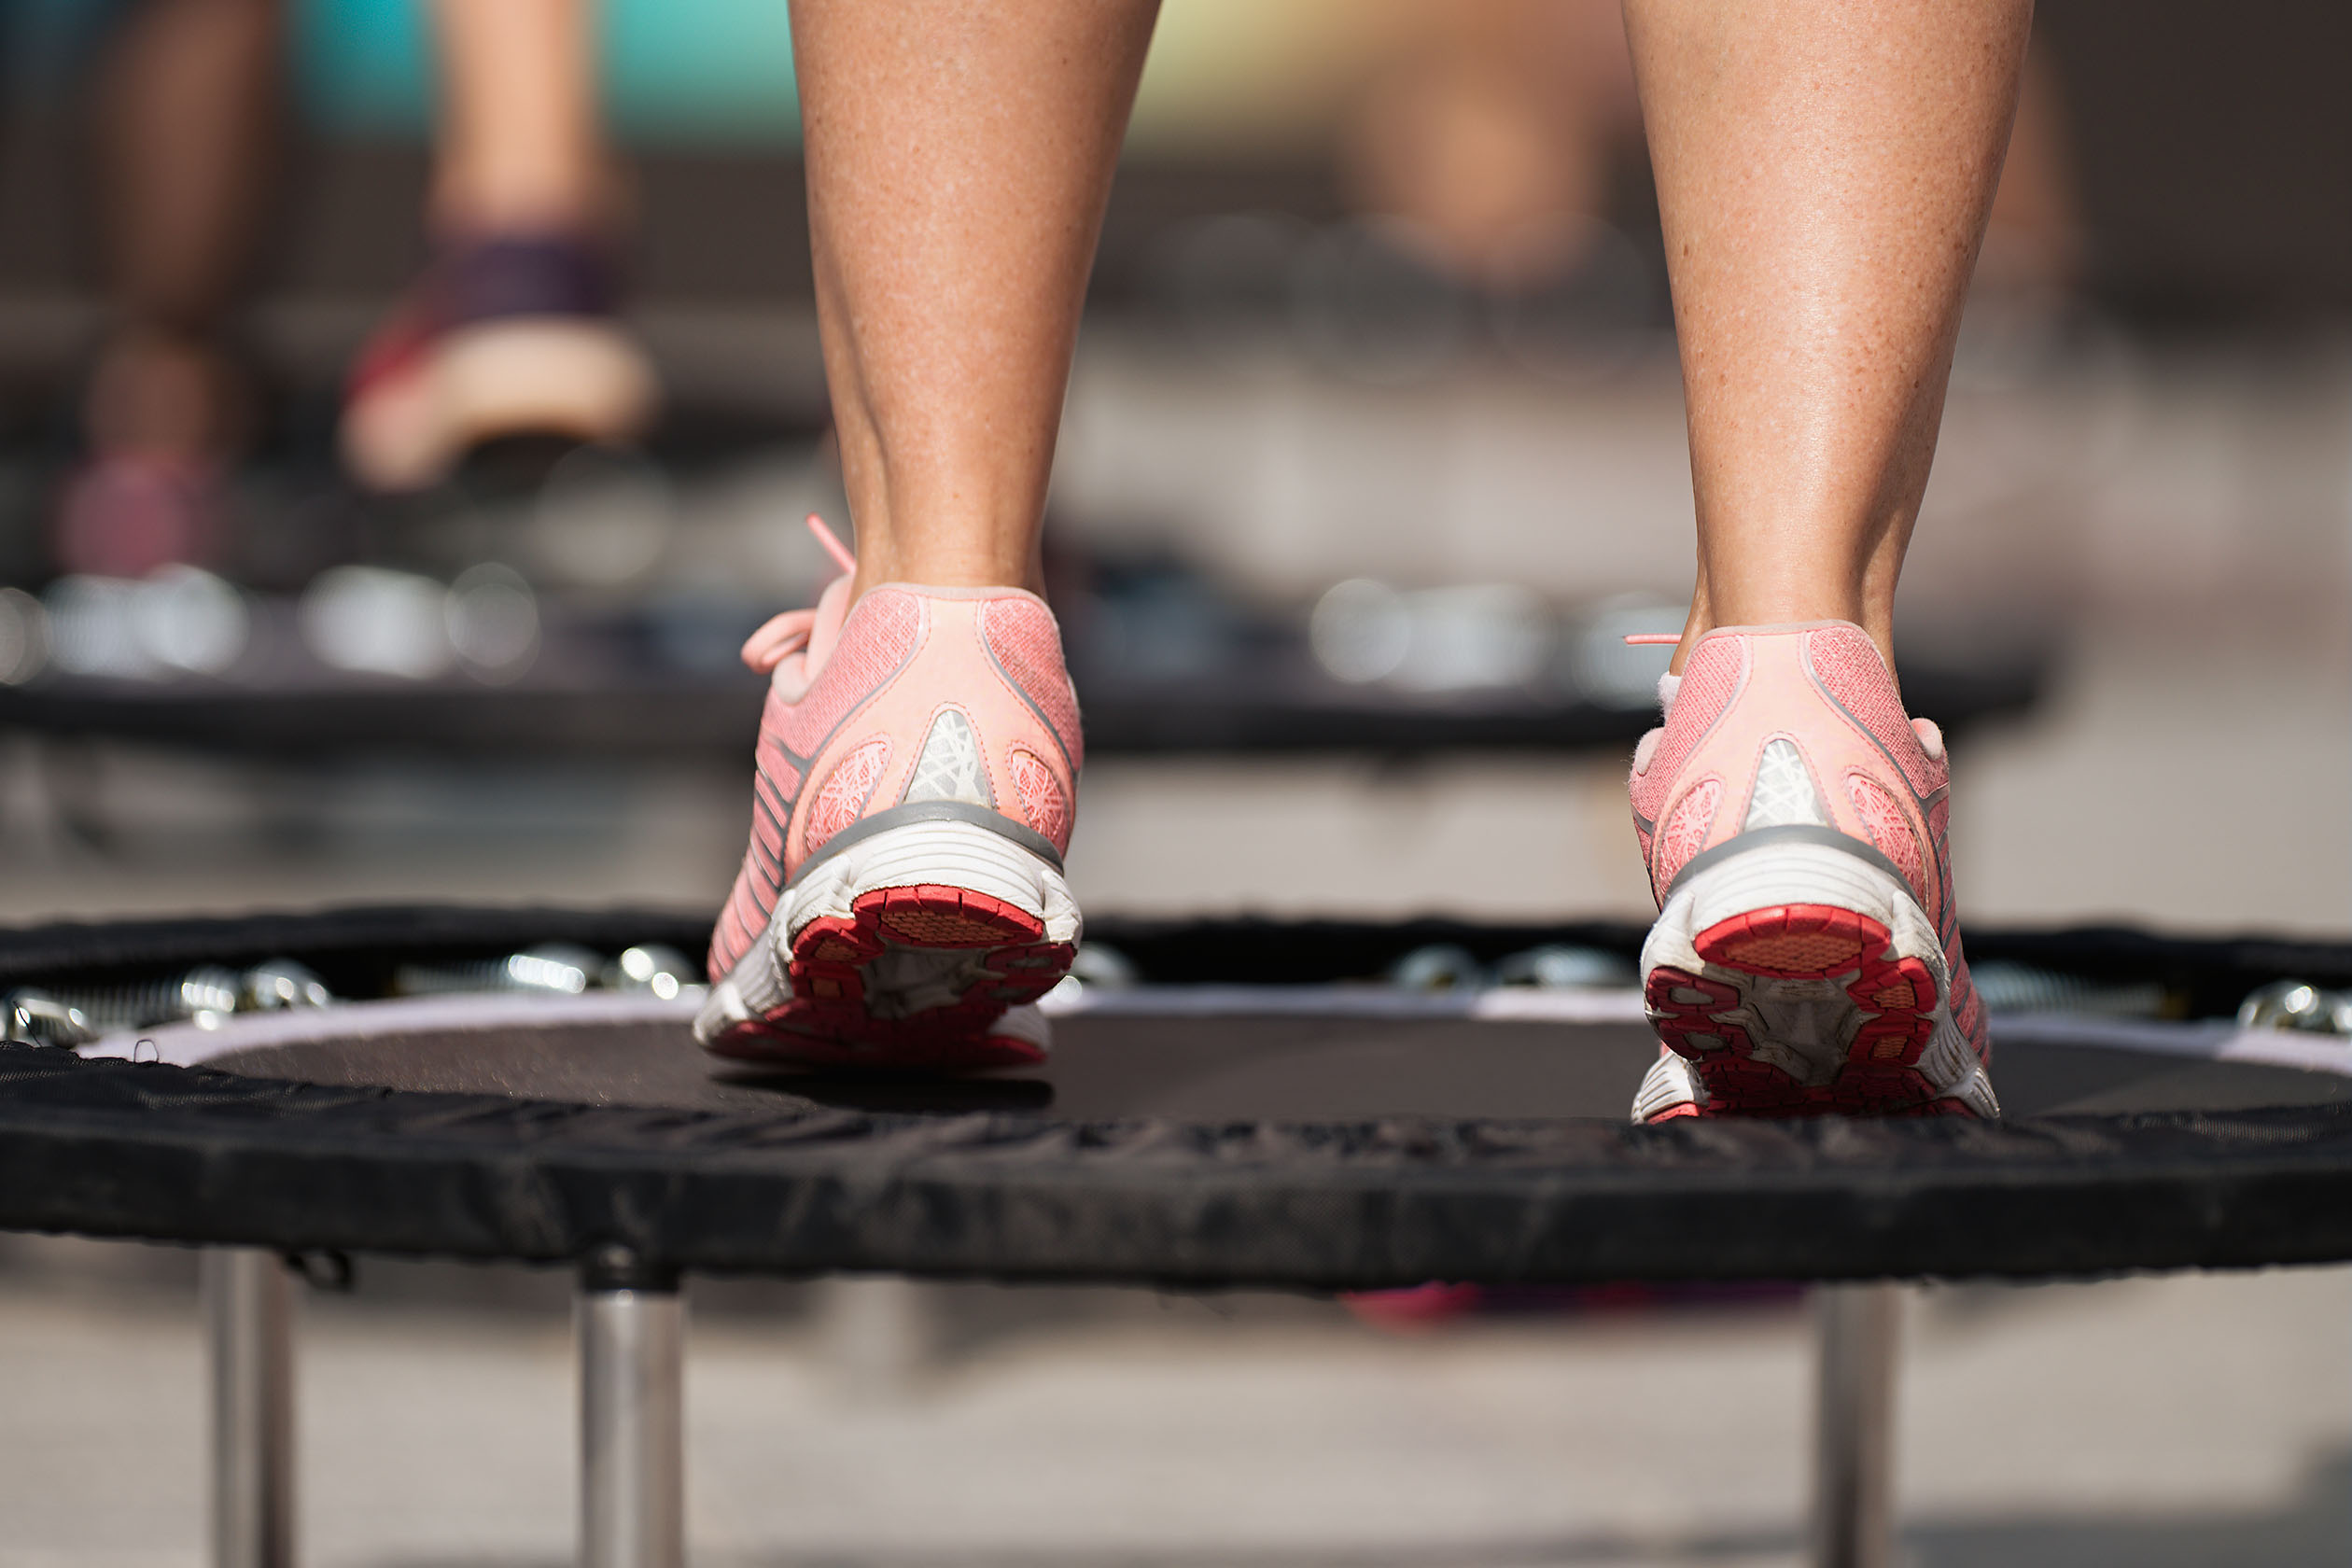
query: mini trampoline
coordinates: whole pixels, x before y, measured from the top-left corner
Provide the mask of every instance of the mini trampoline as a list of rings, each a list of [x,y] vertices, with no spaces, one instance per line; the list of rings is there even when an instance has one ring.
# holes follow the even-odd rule
[[[1994,1033],[2006,1121],[1626,1123],[1626,1106],[1656,1047],[1631,987],[1500,986],[1432,992],[1380,982],[1401,958],[1446,952],[1461,975],[1547,943],[1623,961],[1638,928],[1096,923],[1142,983],[1067,988],[1046,1067],[952,1082],[775,1074],[707,1058],[689,1041],[692,998],[630,990],[505,994],[456,989],[485,958],[559,941],[608,955],[652,942],[697,952],[707,922],[657,914],[406,909],[276,918],[49,928],[0,935],[0,985],[100,998],[204,965],[298,959],[342,1001],[115,1030],[78,1045],[0,1048],[0,1226],[203,1245],[216,1371],[216,1558],[225,1568],[288,1561],[289,1254],[389,1253],[511,1261],[577,1269],[583,1397],[582,1561],[600,1566],[682,1561],[679,1280],[687,1271],[803,1276],[842,1270],[1009,1280],[1357,1292],[1445,1281],[1497,1285],[1753,1280],[1825,1281],[1815,1551],[1830,1564],[1886,1561],[1888,1422],[1896,1278],[2079,1276],[2135,1269],[2240,1267],[2352,1259],[2352,1041],[2336,1033],[2240,1028],[2229,1015],[2261,985],[2352,983],[2352,947],[2259,941],[2180,943],[2121,931],[1977,934],[1971,954],[2090,1010],[2004,1014]]]

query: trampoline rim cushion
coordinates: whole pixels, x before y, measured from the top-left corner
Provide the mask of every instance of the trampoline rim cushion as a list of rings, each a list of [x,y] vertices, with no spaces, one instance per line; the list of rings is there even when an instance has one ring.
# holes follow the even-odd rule
[[[1578,1122],[1082,1123],[990,1113],[932,1118],[837,1111],[766,1115],[601,1108],[482,1096],[329,1088],[16,1046],[0,1050],[0,1227],[172,1241],[569,1264],[621,1247],[653,1269],[795,1275],[836,1270],[1174,1285],[1364,1289],[1444,1280],[1483,1282],[2083,1275],[2131,1269],[2249,1267],[2352,1259],[2352,1107],[2064,1118],[2037,1123],[1684,1122],[1648,1128]]]
[[[2034,1122],[1680,1122],[1662,1127],[1403,1118],[1332,1124],[1074,1122],[985,1113],[941,1118],[838,1111],[748,1114],[603,1108],[483,1096],[320,1087],[13,1046],[0,1050],[0,1227],[189,1242],[578,1265],[623,1248],[650,1269],[798,1275],[835,1270],[1206,1287],[1373,1288],[1449,1280],[1482,1282],[2073,1276],[2135,1269],[2251,1267],[2352,1259],[2352,1106],[2053,1118]],[[59,928],[0,936],[0,972],[286,945],[322,917]],[[348,940],[642,932],[648,917],[621,912],[377,910],[323,917]]]

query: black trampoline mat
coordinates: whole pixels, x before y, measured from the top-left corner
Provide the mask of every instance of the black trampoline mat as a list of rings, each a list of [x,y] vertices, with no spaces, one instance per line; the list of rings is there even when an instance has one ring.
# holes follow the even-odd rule
[[[802,1275],[842,1269],[1013,1280],[1356,1290],[1443,1280],[1558,1284],[1615,1281],[2044,1277],[2144,1268],[2233,1267],[2352,1260],[2352,1040],[2237,1029],[2227,1020],[2250,988],[2283,979],[2352,987],[2352,946],[2247,937],[2188,941],[2105,930],[1983,936],[1985,952],[2056,974],[2157,985],[2186,1023],[2049,1015],[1996,1018],[1994,1073],[2006,1118],[1626,1121],[1632,1092],[1656,1052],[1631,994],[1502,989],[1437,997],[1365,983],[1416,946],[1451,942],[1485,963],[1549,941],[1631,954],[1639,928],[1238,921],[1115,924],[1106,936],[1151,983],[1089,993],[1057,1021],[1057,1055],[1042,1070],[952,1082],[800,1076],[713,1060],[692,1044],[686,1003],[621,994],[403,997],[113,1036],[81,1052],[0,1045],[0,1227],[214,1244],[606,1266],[622,1255],[651,1279],[680,1271]],[[708,917],[641,911],[481,910],[431,906],[0,931],[0,975],[52,989],[146,982],[191,963],[304,962],[342,997],[385,997],[408,964],[467,961],[557,940],[612,954],[636,942],[698,946]]]
[[[683,1021],[563,1014],[537,1023],[506,1007],[495,1024],[335,1033],[350,1022],[322,1015],[317,1036],[229,1048],[203,1064],[245,1076],[328,1085],[483,1094],[589,1105],[769,1114],[823,1108],[936,1114],[996,1112],[1083,1122],[1148,1118],[1189,1123],[1365,1121],[1404,1115],[1443,1119],[1580,1118],[1622,1121],[1658,1044],[1640,1023],[1302,1014],[1162,1016],[1129,1011],[1078,1014],[1057,1020],[1051,1061],[1036,1071],[953,1080],[808,1075],[715,1058],[695,1046]],[[2289,1066],[2203,1058],[2180,1051],[2051,1042],[2025,1023],[1997,1035],[1994,1080],[2008,1116],[2207,1111],[2352,1102],[2352,1076]],[[2149,1039],[2163,1039],[2164,1025],[2143,1025]]]

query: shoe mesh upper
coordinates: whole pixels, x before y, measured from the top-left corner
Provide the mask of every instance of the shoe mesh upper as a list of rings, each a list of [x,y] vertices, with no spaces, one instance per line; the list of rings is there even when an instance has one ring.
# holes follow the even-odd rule
[[[820,845],[861,816],[887,766],[892,747],[888,737],[878,735],[857,746],[833,768],[811,803],[805,828],[806,841],[811,848]]]
[[[1026,749],[1015,748],[1009,753],[1009,766],[1023,818],[1032,829],[1056,844],[1066,843],[1071,823],[1068,798],[1047,762]]]
[[[1901,707],[1899,695],[1874,642],[1857,626],[1831,626],[1810,632],[1805,645],[1809,664],[1821,685],[1898,763],[1915,792],[1924,797],[1945,783],[1944,770],[1929,757]]]
[[[1924,902],[1927,895],[1923,857],[1917,838],[1893,796],[1879,784],[1857,773],[1848,777],[1848,791],[1856,813],[1866,826],[1875,846],[1895,864],[1915,894]]]
[[[885,681],[913,654],[921,630],[922,608],[915,595],[881,588],[861,597],[843,626],[837,645],[802,700],[784,707],[777,735],[781,743],[804,758],[813,758],[841,721]]]
[[[1746,652],[1737,638],[1715,638],[1703,641],[1689,658],[1667,723],[1645,770],[1634,776],[1631,785],[1632,806],[1640,818],[1656,823],[1691,753],[1723,712],[1739,687]]]
[[[990,653],[1016,688],[1038,710],[1064,750],[1073,772],[1083,765],[1083,739],[1075,694],[1064,669],[1058,633],[1048,609],[1031,599],[990,600],[982,609],[981,625]]]
[[[1659,838],[1655,858],[1655,873],[1658,888],[1662,889],[1704,845],[1722,793],[1721,781],[1710,777],[1694,786],[1678,802]]]

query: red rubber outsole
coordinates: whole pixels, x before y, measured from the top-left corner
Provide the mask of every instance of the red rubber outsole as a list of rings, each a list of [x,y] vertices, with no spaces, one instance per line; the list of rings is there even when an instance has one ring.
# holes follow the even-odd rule
[[[1074,956],[1074,944],[1047,942],[1041,918],[1001,900],[954,886],[925,885],[876,889],[856,898],[847,917],[820,917],[793,935],[789,970],[791,997],[763,1019],[735,1024],[709,1043],[718,1056],[821,1068],[937,1072],[1030,1066],[1045,1059],[1041,1046],[993,1029],[1007,1008],[1035,1001],[1065,975]],[[965,958],[969,964],[955,1000],[899,1016],[877,1016],[867,1007],[871,963],[896,949]]]
[[[1943,1097],[1916,1065],[1931,1037],[1940,997],[1933,971],[1920,959],[1896,955],[1888,928],[1874,918],[1837,906],[1801,903],[1763,907],[1718,922],[1698,934],[1693,945],[1712,973],[1699,974],[1663,965],[1647,975],[1644,995],[1655,1028],[1664,1044],[1688,1061],[1706,1096],[1705,1106],[1674,1109],[1656,1120],[1681,1114],[1788,1116],[1836,1114],[1874,1116],[1971,1113],[1957,1101]],[[1745,1024],[1719,1016],[1743,1007],[1748,981],[1829,981],[1847,1007],[1834,1026],[1841,1036],[1855,1019],[1843,1063],[1827,1084],[1806,1084],[1759,1054]]]

